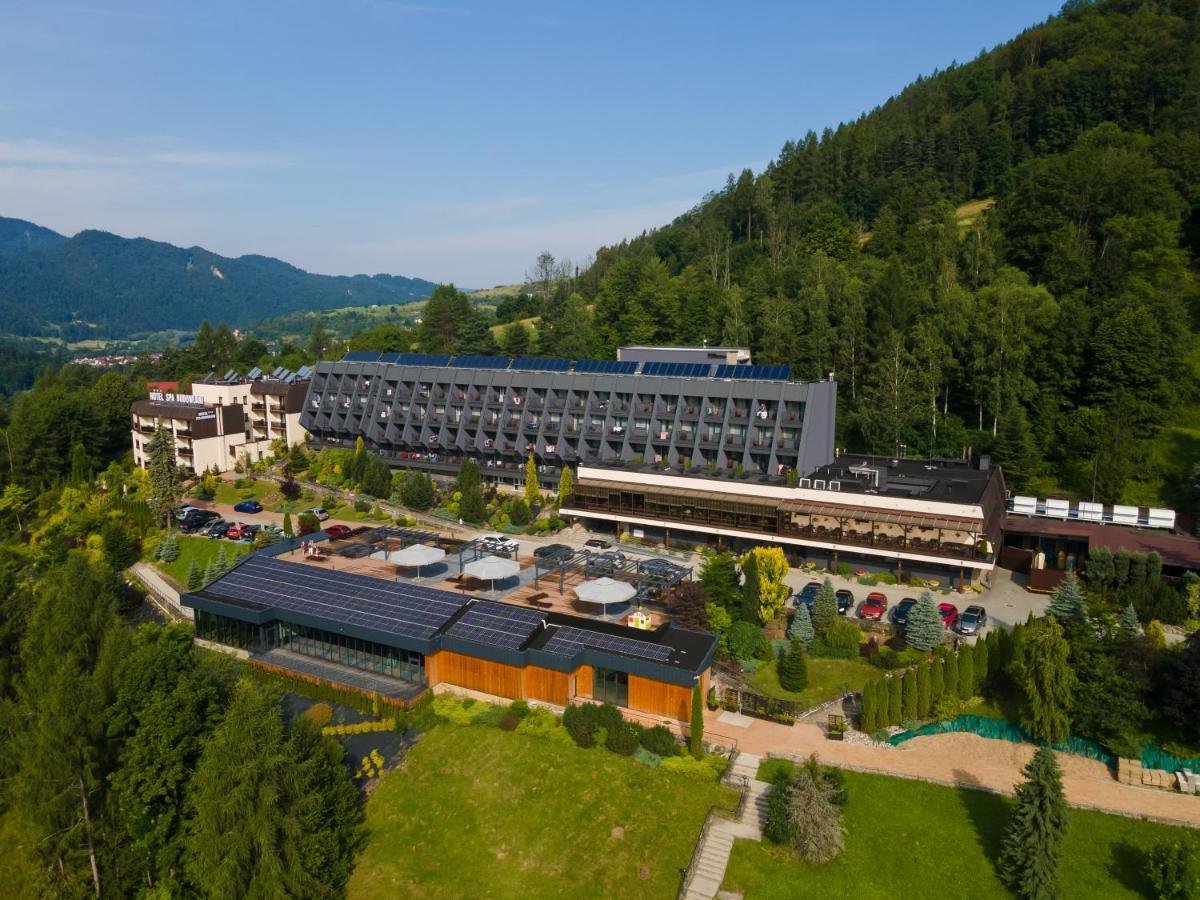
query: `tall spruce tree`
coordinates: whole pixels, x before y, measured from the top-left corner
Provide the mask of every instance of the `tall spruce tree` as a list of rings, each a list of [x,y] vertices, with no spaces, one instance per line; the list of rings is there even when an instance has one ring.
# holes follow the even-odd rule
[[[1048,900],[1059,895],[1058,872],[1062,843],[1067,825],[1067,807],[1061,780],[1061,774],[1053,749],[1040,745],[1024,771],[1026,781],[1016,788],[1015,802],[1005,830],[998,867],[1001,877],[1017,896],[1026,900]]]
[[[1120,631],[1122,637],[1128,640],[1138,637],[1141,633],[1141,628],[1139,618],[1136,609],[1131,601],[1123,611],[1118,620],[1118,624]]]
[[[778,674],[781,687],[788,691],[799,693],[808,686],[808,672],[806,655],[803,643],[798,639],[793,639],[787,653],[780,662],[778,668]]]
[[[1084,624],[1087,618],[1082,591],[1078,580],[1074,572],[1068,572],[1064,579],[1051,595],[1047,611],[1051,615],[1066,628]]]
[[[173,510],[181,490],[181,481],[175,455],[175,443],[171,432],[159,426],[146,444],[147,474],[148,479],[147,492],[147,501],[154,513],[156,521],[160,526],[169,527]]]
[[[799,640],[806,649],[811,646],[815,633],[807,604],[799,603],[787,633],[788,638],[792,640]]]
[[[1075,680],[1075,676],[1070,664],[1070,648],[1061,625],[1052,619],[1040,619],[1027,628],[1011,668],[1014,679],[1023,692],[1022,724],[1035,738],[1052,743],[1062,743],[1069,736],[1070,716]]]
[[[836,592],[831,580],[827,577],[820,586],[817,591],[812,610],[812,621],[813,627],[817,634],[823,635],[833,624],[838,618]]]
[[[459,509],[459,514],[464,521],[475,524],[483,522],[486,518],[486,508],[483,498],[478,463],[472,459],[467,458],[461,463],[455,485],[456,491],[460,494]]]
[[[907,623],[905,627],[905,640],[908,645],[918,650],[929,652],[942,644],[945,638],[945,627],[931,593],[927,590],[922,592],[917,602],[909,611]]]
[[[188,589],[193,591],[198,590],[203,586],[203,573],[196,558],[192,556],[187,570],[185,583]]]

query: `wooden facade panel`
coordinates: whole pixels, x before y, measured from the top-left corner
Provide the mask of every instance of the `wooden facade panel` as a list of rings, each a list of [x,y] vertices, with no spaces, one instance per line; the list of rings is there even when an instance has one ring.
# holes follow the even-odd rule
[[[691,688],[659,682],[630,674],[628,681],[628,704],[631,709],[656,715],[660,715],[682,721],[687,721],[690,717],[692,694]]]
[[[568,703],[568,674],[535,666],[529,666],[523,669],[523,695],[524,699],[539,700],[563,706]]]
[[[588,699],[592,698],[593,692],[593,671],[590,665],[584,664],[579,667],[574,674],[576,681],[575,692],[575,696]]]
[[[431,685],[444,683],[512,699],[522,698],[522,669],[448,651],[442,650],[436,654],[436,679],[427,673]]]

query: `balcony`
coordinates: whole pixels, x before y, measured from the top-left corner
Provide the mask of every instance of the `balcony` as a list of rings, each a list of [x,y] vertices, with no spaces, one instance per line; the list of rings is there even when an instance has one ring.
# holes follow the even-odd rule
[[[653,434],[652,442],[658,444],[670,444],[672,437],[672,433],[669,431],[658,431]]]
[[[724,415],[724,408],[720,406],[710,406],[705,408],[704,417],[705,421],[723,421]]]
[[[749,407],[740,407],[734,406],[730,412],[729,421],[734,422],[749,422]]]
[[[776,443],[779,449],[795,451],[797,448],[795,440],[791,439],[779,438]]]
[[[700,407],[689,405],[683,407],[680,413],[681,418],[688,419],[694,419],[698,418],[699,412],[699,408]]]
[[[546,409],[562,411],[565,407],[565,401],[561,398],[551,398],[547,400]]]
[[[743,437],[736,435],[727,435],[724,442],[726,447],[737,449],[742,449],[745,445],[745,440]]]

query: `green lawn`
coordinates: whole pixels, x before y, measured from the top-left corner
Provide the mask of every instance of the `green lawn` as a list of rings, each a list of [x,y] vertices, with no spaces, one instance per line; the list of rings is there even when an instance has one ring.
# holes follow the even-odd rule
[[[748,900],[810,896],[874,898],[1010,897],[993,870],[1010,802],[1006,797],[914,781],[844,771],[849,798],[845,811],[846,848],[842,855],[824,867],[800,863],[783,848],[742,840],[736,842],[723,888],[743,892]],[[1189,831],[1096,813],[1072,809],[1059,872],[1064,898],[1136,898],[1154,895],[1143,874],[1146,850],[1161,841]]]
[[[195,558],[202,572],[210,560],[215,559],[221,547],[225,547],[226,557],[233,558],[235,554],[239,556],[251,552],[253,547],[249,544],[222,539],[177,535],[180,551],[179,557],[170,563],[155,560],[155,565],[182,586],[186,585],[187,574],[191,560]]]
[[[868,681],[882,678],[884,674],[882,670],[860,660],[827,659],[809,657],[808,662],[808,685],[803,692],[793,692],[783,689],[779,683],[776,660],[764,663],[746,677],[747,683],[751,689],[766,696],[796,702],[803,708],[811,707],[825,700],[839,697],[846,686],[852,691],[859,691]]]
[[[675,898],[682,868],[687,867],[705,815],[714,803],[736,804],[734,791],[640,764],[600,748],[584,750],[536,735],[500,731],[496,727],[440,725],[423,736],[406,758],[401,769],[386,776],[367,802],[368,841],[347,888],[348,898],[529,898],[598,897]]]
[[[232,505],[247,499],[256,499],[266,507],[280,502],[279,486],[274,482],[269,480],[256,480],[245,488],[236,488],[233,482],[225,481],[219,482],[215,494],[216,502]]]

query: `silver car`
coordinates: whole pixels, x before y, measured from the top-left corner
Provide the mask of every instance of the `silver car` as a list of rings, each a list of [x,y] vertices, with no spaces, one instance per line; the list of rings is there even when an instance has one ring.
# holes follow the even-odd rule
[[[957,620],[956,627],[960,634],[967,635],[974,635],[980,633],[987,624],[987,612],[981,605],[971,605],[966,608]]]

